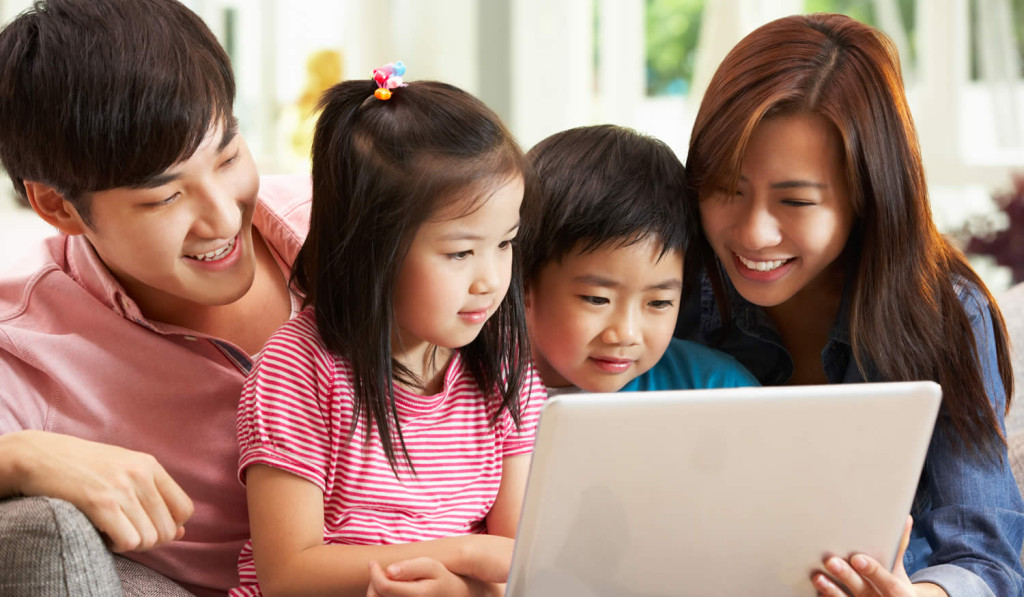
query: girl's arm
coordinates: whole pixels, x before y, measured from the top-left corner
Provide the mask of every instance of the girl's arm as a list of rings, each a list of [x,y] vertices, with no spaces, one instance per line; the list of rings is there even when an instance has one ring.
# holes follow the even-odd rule
[[[478,593],[500,595],[504,594],[504,584],[509,574],[516,532],[523,500],[530,459],[529,453],[503,458],[502,478],[497,496],[486,519],[489,534],[495,541],[485,544],[480,542],[465,545],[462,555],[446,565],[447,570],[464,578]],[[370,597],[398,597],[414,594],[411,581],[427,579],[433,582],[434,574],[441,574],[434,561],[418,560],[400,562],[385,569],[375,568],[372,573]]]
[[[261,590],[268,597],[279,595],[299,595],[366,596],[370,580],[370,562],[378,562],[385,568],[393,563],[420,558],[431,558],[449,569],[474,569],[474,565],[465,560],[494,552],[511,554],[510,542],[507,538],[484,535],[467,535],[414,543],[372,546],[323,544],[324,517],[323,494],[317,486],[284,470],[254,463],[245,470],[254,560]],[[443,575],[425,594],[446,595],[471,595],[491,593],[494,588],[453,574]],[[498,565],[497,560],[485,567]]]

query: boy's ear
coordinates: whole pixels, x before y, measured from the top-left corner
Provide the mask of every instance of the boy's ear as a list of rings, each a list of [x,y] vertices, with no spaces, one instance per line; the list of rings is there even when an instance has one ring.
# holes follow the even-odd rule
[[[74,206],[64,198],[62,194],[52,187],[44,183],[26,180],[24,184],[28,201],[32,208],[45,222],[69,235],[76,235],[84,233],[87,228]]]

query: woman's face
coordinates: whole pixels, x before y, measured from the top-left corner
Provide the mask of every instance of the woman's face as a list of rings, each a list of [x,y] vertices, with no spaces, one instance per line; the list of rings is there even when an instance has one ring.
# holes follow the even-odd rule
[[[730,196],[723,188],[701,198],[700,211],[704,232],[738,292],[747,300],[762,307],[781,306],[806,288],[813,292],[816,286],[838,278],[829,275],[838,267],[837,260],[847,242],[855,217],[852,209],[843,168],[843,149],[840,136],[832,124],[819,114],[802,113],[775,117],[762,121],[755,129],[747,147],[736,192]]]

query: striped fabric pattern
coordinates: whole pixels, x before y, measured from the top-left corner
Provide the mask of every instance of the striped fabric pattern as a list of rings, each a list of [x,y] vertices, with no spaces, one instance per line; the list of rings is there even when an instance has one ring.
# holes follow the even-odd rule
[[[239,477],[244,482],[245,467],[257,463],[281,468],[311,482],[323,491],[325,512],[324,543],[375,545],[420,541],[461,534],[486,532],[485,518],[495,499],[501,479],[503,458],[530,453],[540,409],[547,394],[532,368],[520,398],[525,402],[521,430],[517,430],[506,412],[493,427],[489,421],[498,404],[482,394],[456,351],[447,368],[441,393],[425,397],[396,386],[396,401],[403,435],[416,472],[413,476],[400,460],[400,478],[396,478],[385,457],[374,425],[367,439],[364,419],[354,420],[350,366],[345,359],[331,354],[319,340],[312,311],[308,308],[270,337],[243,389],[238,418],[240,454]],[[231,595],[258,595],[250,541],[239,556],[241,589]]]

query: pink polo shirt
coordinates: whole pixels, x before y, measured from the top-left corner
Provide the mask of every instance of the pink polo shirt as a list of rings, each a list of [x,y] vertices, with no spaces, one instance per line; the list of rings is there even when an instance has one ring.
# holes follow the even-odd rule
[[[195,510],[183,539],[155,549],[126,555],[172,578],[199,595],[222,594],[238,583],[237,558],[249,535],[245,493],[236,476],[239,455],[235,432],[236,412],[242,385],[251,366],[250,356],[228,342],[186,329],[145,320],[136,304],[112,276],[83,237],[59,235],[45,240],[39,250],[0,277],[0,434],[23,429],[46,430],[119,446],[154,455],[194,502]],[[308,230],[311,190],[308,176],[262,177],[253,224],[267,242],[285,277]]]

